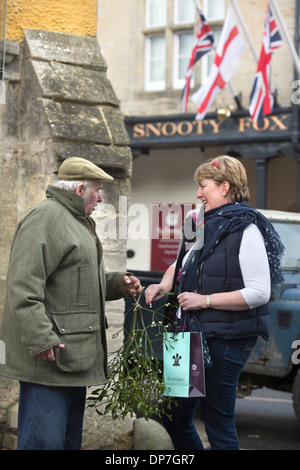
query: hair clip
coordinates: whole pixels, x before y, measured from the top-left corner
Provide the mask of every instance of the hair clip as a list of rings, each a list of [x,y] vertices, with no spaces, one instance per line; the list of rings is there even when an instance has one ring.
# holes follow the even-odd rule
[[[219,164],[214,160],[212,161],[211,162],[212,166],[213,164],[218,170],[219,168]]]

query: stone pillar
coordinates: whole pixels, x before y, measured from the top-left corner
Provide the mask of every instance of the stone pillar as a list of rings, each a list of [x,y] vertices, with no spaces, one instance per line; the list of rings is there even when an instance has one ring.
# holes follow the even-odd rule
[[[19,120],[18,115],[19,89],[20,78],[19,67],[20,45],[16,43],[6,42],[5,71],[5,91],[1,86],[0,117],[0,180],[1,184],[0,201],[0,220],[1,226],[0,249],[0,318],[3,307],[5,295],[5,282],[11,242],[18,219],[18,150],[19,146],[18,137],[18,124]]]
[[[44,199],[47,185],[53,183],[61,162],[71,156],[78,156],[89,160],[101,167],[115,178],[113,183],[104,183],[103,202],[93,214],[99,232],[104,217],[114,222],[112,226],[118,228],[120,220],[127,220],[127,199],[129,195],[132,166],[132,156],[129,144],[129,139],[119,107],[119,103],[106,74],[107,67],[96,38],[48,31],[27,30],[22,44],[10,43],[7,52],[7,61],[11,47],[11,66],[6,66],[6,104],[0,105],[0,176],[1,186],[0,201],[1,205],[0,218],[2,230],[0,244],[0,320],[5,296],[5,281],[11,242],[17,223],[35,204]],[[126,270],[126,236],[120,239],[118,230],[108,232],[103,242],[106,271]],[[107,303],[106,311],[110,328],[107,333],[109,349],[117,350],[124,337],[120,334],[116,344],[112,344],[112,334],[122,326],[124,317],[124,300]],[[0,379],[0,442],[7,424],[6,420],[7,408],[17,400],[18,382]],[[86,432],[91,428],[94,417],[85,421]],[[118,204],[122,195],[122,205]]]

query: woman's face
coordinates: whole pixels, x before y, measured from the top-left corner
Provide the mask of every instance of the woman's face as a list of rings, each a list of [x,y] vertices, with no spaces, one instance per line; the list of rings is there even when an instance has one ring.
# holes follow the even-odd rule
[[[214,180],[209,178],[210,179],[203,179],[198,182],[197,198],[200,199],[205,206],[205,212],[215,208],[227,203],[230,202],[230,197],[229,192],[230,186],[227,181],[220,183],[222,184],[217,184]]]

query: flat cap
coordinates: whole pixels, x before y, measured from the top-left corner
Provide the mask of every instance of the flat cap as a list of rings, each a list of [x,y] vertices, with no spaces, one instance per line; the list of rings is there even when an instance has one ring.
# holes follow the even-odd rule
[[[103,170],[91,162],[85,159],[77,157],[70,157],[65,160],[61,165],[58,171],[58,179],[61,180],[71,181],[84,180],[93,180],[112,181],[115,179],[112,177]]]

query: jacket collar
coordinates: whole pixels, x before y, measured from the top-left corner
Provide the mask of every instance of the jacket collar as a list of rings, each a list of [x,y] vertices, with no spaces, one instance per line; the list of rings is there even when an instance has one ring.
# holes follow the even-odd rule
[[[86,220],[85,210],[85,206],[83,198],[72,191],[64,190],[51,185],[46,188],[46,197],[55,199],[65,207],[72,213],[72,215],[78,218]]]

